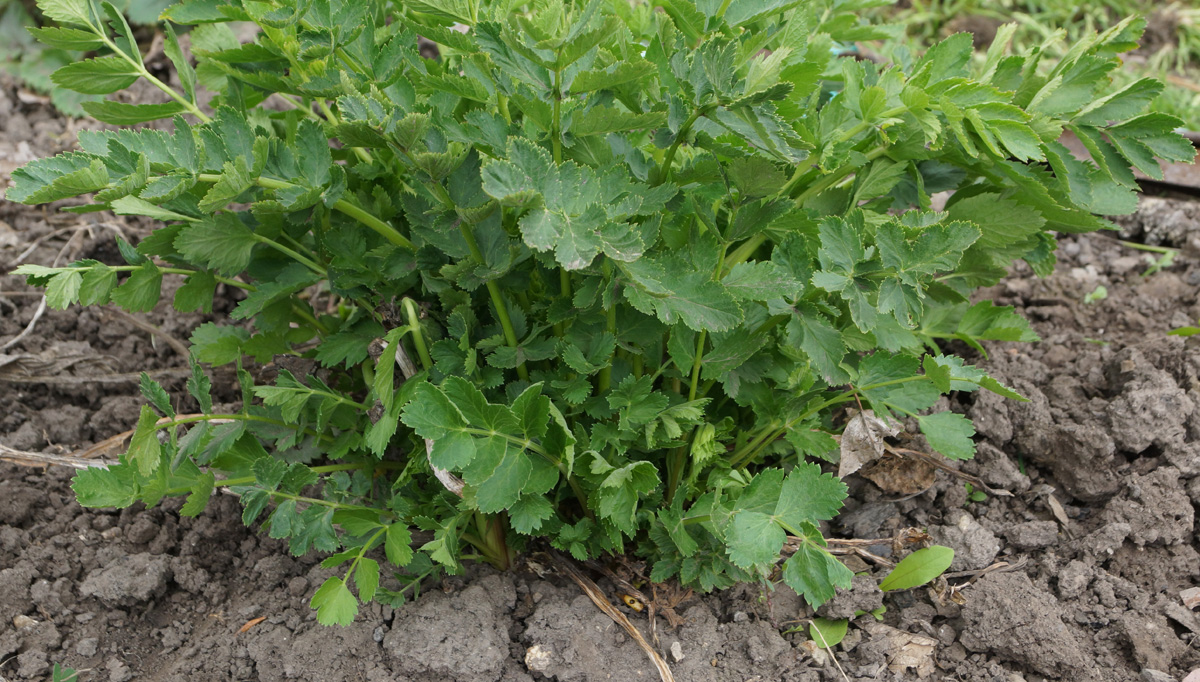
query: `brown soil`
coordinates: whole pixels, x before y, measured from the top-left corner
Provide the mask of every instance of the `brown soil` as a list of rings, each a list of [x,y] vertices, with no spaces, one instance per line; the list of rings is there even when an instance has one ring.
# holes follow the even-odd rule
[[[824,656],[813,657],[802,634],[779,634],[813,616],[786,587],[767,594],[751,585],[683,603],[678,631],[659,622],[661,650],[681,681],[957,680],[964,682],[1177,680],[1200,664],[1200,624],[1179,593],[1200,584],[1195,508],[1200,495],[1200,344],[1164,333],[1200,318],[1200,211],[1181,202],[1147,198],[1137,216],[1125,221],[1128,238],[1185,247],[1173,266],[1146,277],[1144,257],[1105,234],[1064,239],[1055,276],[1040,281],[1020,267],[987,295],[1022,309],[1044,339],[1036,345],[995,344],[977,362],[1031,399],[1021,404],[985,395],[961,396],[950,404],[974,418],[980,435],[979,457],[961,468],[1014,495],[969,502],[963,482],[942,473],[925,493],[901,499],[856,476],[851,479],[852,500],[830,532],[841,537],[879,537],[915,525],[958,552],[951,583],[964,603],[947,598],[944,585],[882,596],[875,585],[886,571],[856,559],[857,587],[820,610],[829,617],[887,605],[882,622],[860,616],[835,652],[845,677]],[[180,519],[177,500],[155,509],[82,510],[72,500],[68,471],[0,466],[0,679],[47,679],[53,662],[87,670],[82,680],[424,680],[443,682],[654,680],[657,674],[638,648],[567,579],[525,567],[506,575],[474,566],[466,576],[425,585],[420,600],[399,609],[371,606],[348,628],[318,627],[306,601],[328,573],[313,558],[291,558],[283,545],[242,527],[236,498],[218,495],[202,517]],[[45,355],[59,377],[29,384],[0,380],[0,443],[23,450],[70,452],[127,429],[135,423],[140,402],[134,382],[88,380],[93,374],[169,370],[185,364],[169,345],[115,316],[78,308],[46,312],[28,336],[3,353]],[[117,263],[110,225],[136,236],[142,227],[101,214],[73,215],[0,203],[0,273],[38,239],[28,263],[86,256]],[[6,84],[0,91],[0,186],[19,163],[69,147],[74,126],[35,103],[22,103]],[[19,277],[0,276],[0,347],[26,327],[40,303]],[[202,318],[175,314],[166,301],[144,320],[182,340]],[[1108,297],[1087,305],[1083,298],[1102,284]],[[999,560],[1010,566],[976,576]],[[167,375],[167,390],[184,393]],[[630,615],[646,631],[645,615]],[[890,546],[870,550],[888,558]]]

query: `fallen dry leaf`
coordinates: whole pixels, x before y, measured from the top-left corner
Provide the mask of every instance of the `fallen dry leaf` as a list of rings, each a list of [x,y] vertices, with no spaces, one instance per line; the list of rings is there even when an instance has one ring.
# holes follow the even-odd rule
[[[928,489],[934,484],[936,477],[936,469],[927,463],[914,458],[900,457],[889,455],[874,461],[861,469],[859,473],[884,491],[905,495],[916,494]]]
[[[238,630],[238,635],[246,632],[256,625],[262,622],[267,618],[264,617],[258,617],[252,619],[248,621]]]
[[[883,638],[886,645],[884,649],[890,671],[897,674],[903,674],[911,670],[916,673],[917,677],[923,679],[935,671],[933,654],[938,641],[925,636],[907,632],[873,621],[865,623],[863,628],[875,638]]]
[[[1064,529],[1069,528],[1069,518],[1061,504],[1052,494],[1047,496],[1047,503],[1056,519]]]
[[[900,430],[898,425],[891,425],[874,415],[873,410],[865,410],[854,415],[847,424],[840,439],[840,462],[838,474],[839,478],[843,478],[858,471],[862,466],[884,455],[885,437],[896,435]]]

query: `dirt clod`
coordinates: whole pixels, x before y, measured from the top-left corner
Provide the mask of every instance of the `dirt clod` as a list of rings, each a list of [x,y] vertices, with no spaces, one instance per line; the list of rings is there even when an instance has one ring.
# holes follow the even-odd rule
[[[117,558],[110,564],[87,575],[80,586],[80,593],[84,596],[94,596],[109,604],[118,605],[130,605],[147,601],[164,593],[171,573],[167,559],[153,556],[147,553],[142,553]]]
[[[1064,615],[1052,595],[1037,587],[1022,573],[1003,573],[986,576],[978,582],[963,613],[966,626],[961,632],[960,641],[969,651],[998,653],[1026,668],[1056,678],[1079,675],[1090,669],[1089,647],[1080,634],[1064,622]]]

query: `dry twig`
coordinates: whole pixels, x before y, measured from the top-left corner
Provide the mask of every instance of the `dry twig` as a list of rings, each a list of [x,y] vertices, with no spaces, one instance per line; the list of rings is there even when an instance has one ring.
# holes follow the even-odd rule
[[[922,451],[885,445],[885,449],[891,454],[902,457],[913,457],[969,483],[974,487],[994,496],[1011,497],[1012,492],[1002,489],[996,489],[989,486],[979,477],[960,471],[949,465],[943,459]]]
[[[118,308],[109,306],[101,310],[103,314],[116,316],[131,325],[150,334],[161,338],[182,358],[187,359],[190,355],[190,351],[184,343],[151,324]]]
[[[629,620],[625,615],[614,606],[595,583],[575,567],[569,560],[555,552],[549,554],[562,573],[570,577],[593,602],[598,608],[624,629],[653,662],[663,682],[674,682],[675,680],[666,661],[658,654],[641,633]]]

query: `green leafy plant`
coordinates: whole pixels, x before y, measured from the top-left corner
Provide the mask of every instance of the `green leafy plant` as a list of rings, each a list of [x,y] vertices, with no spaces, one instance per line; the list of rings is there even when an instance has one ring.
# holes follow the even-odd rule
[[[1079,39],[1116,24],[1125,17],[1135,15],[1149,17],[1157,36],[1128,58],[1124,67],[1113,73],[1115,85],[1123,87],[1147,75],[1167,81],[1165,93],[1151,105],[1154,110],[1180,117],[1190,130],[1200,129],[1200,118],[1196,113],[1200,100],[1200,10],[1184,2],[1160,2],[1148,0],[1108,0],[1084,3],[1066,0],[916,0],[901,7],[880,9],[875,12],[903,26],[902,44],[913,44],[920,51],[958,31],[974,31],[976,44],[988,44],[1002,24],[1010,23],[1015,26],[1014,41],[1022,49],[1035,47],[1048,56],[1051,63],[1068,53]]]
[[[911,415],[933,448],[956,460],[974,455],[973,428],[964,415],[928,411],[944,393],[983,390],[1020,397],[941,345],[1037,339],[1012,309],[968,299],[1021,257],[1042,274],[1053,268],[1054,232],[1081,232],[1110,225],[1092,214],[1134,210],[1133,166],[1156,175],[1157,159],[1192,157],[1172,118],[1141,113],[1160,87],[1149,79],[1115,92],[1107,80],[1121,52],[1134,47],[1142,24],[1132,20],[1084,40],[1043,75],[1039,53],[1009,54],[1003,39],[974,67],[970,41],[955,36],[909,62],[885,67],[831,56],[832,43],[883,37],[855,15],[871,2],[712,1],[536,3],[187,0],[166,13],[173,22],[191,25],[192,67],[168,26],[165,51],[179,71],[180,92],[148,73],[119,12],[84,0],[42,0],[45,13],[63,26],[40,31],[43,40],[87,42],[99,55],[55,72],[59,87],[109,94],[145,77],[165,94],[161,103],[98,102],[91,114],[119,125],[173,117],[173,130],[82,131],[78,150],[15,171],[8,199],[33,204],[91,195],[81,209],[147,216],[164,224],[134,247],[120,242],[124,265],[84,260],[65,267],[22,266],[55,308],[113,302],[133,312],[155,307],[165,277],[184,278],[172,301],[178,310],[210,312],[216,295],[238,301],[229,317],[198,327],[190,338],[196,362],[186,388],[200,413],[183,415],[167,390],[145,378],[145,405],[128,453],[113,468],[80,472],[73,487],[87,506],[121,506],[187,494],[182,514],[199,514],[218,485],[240,494],[247,525],[259,520],[294,553],[329,552],[325,565],[345,568],[313,596],[320,623],[348,623],[362,600],[405,600],[427,575],[477,558],[503,568],[532,543],[547,543],[580,559],[632,551],[650,561],[653,581],[673,579],[702,590],[778,577],[816,605],[850,584],[851,573],[827,551],[818,524],[837,515],[847,487],[820,465],[837,459],[846,406],[860,407],[857,442],[879,441],[865,431]],[[217,411],[203,364],[235,366],[241,408]],[[1077,160],[1056,140],[1069,127],[1092,147],[1099,165]],[[227,24],[252,20],[262,30],[241,44]],[[931,193],[955,191],[944,212],[931,212]],[[421,56],[417,35],[437,43],[438,59]],[[199,106],[198,86],[216,90],[210,109]],[[294,108],[261,105],[272,94]]]
[[[57,43],[42,43],[34,39],[34,34],[41,35],[40,28],[42,18],[33,3],[22,0],[9,0],[0,7],[0,68],[10,73],[31,89],[48,94],[51,102],[59,111],[72,116],[82,116],[86,114],[83,103],[97,100],[98,96],[55,87],[50,78],[54,71],[80,59],[84,53],[93,49],[91,42],[61,41]],[[157,24],[159,14],[175,0],[129,0],[115,5],[135,28]]]

